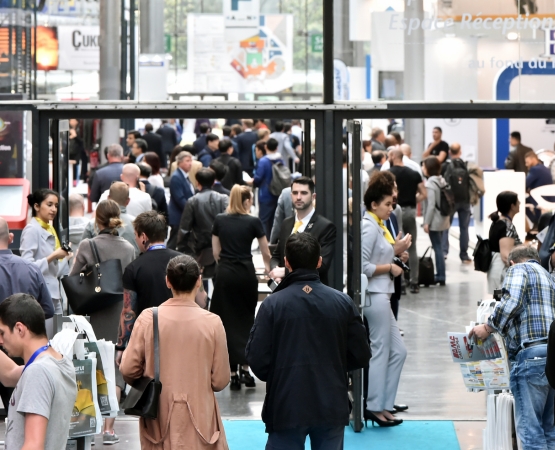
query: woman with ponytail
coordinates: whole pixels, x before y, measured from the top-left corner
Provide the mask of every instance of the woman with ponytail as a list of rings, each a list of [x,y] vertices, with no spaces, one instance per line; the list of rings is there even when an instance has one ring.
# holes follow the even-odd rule
[[[497,196],[496,200],[497,210],[488,217],[493,221],[489,231],[489,243],[492,254],[492,261],[487,274],[488,288],[488,293],[493,294],[494,290],[501,288],[507,268],[509,267],[508,255],[514,247],[522,243],[512,221],[515,215],[519,212],[520,206],[520,202],[516,193],[511,191],[503,191]]]
[[[104,200],[98,204],[95,214],[95,224],[100,233],[92,239],[96,245],[100,261],[119,259],[122,266],[122,274],[125,269],[134,259],[135,249],[128,241],[118,235],[117,229],[124,225],[120,217],[120,206],[112,200]],[[108,341],[117,342],[119,321],[123,305],[123,292],[121,301],[101,310],[90,314],[90,321],[97,338]],[[95,265],[95,260],[88,238],[80,243],[70,275],[79,274],[85,267]],[[103,441],[106,444],[116,444],[119,440],[113,429],[115,418],[107,418],[105,422]],[[122,389],[126,388],[122,377],[116,365],[116,391],[119,399]]]

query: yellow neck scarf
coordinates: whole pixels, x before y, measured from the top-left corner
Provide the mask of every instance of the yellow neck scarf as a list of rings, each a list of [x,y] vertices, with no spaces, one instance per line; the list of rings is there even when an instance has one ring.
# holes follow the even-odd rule
[[[60,242],[55,229],[54,228],[50,223],[45,222],[36,216],[35,218],[42,228],[54,236],[55,240],[55,250],[59,249],[61,246]]]
[[[391,244],[395,244],[395,240],[392,236],[390,232],[384,224],[382,220],[378,218],[378,216],[372,212],[368,211],[369,215],[374,218],[380,227],[381,228],[382,228],[384,232],[384,236],[389,243]]]

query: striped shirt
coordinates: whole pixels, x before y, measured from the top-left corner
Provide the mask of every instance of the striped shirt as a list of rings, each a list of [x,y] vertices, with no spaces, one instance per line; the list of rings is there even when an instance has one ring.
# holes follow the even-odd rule
[[[510,360],[513,360],[523,344],[541,340],[547,339],[550,326],[555,318],[555,280],[541,265],[533,260],[524,263],[520,263],[510,267],[506,274],[502,288],[503,296],[488,321],[488,325],[496,330],[504,337]]]

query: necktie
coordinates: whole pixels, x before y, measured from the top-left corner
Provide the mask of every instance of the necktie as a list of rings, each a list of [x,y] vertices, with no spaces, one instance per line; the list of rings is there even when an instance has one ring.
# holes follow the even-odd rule
[[[297,233],[299,228],[303,225],[303,222],[301,221],[296,221],[293,228],[292,234],[293,234]]]
[[[382,220],[378,218],[378,216],[372,212],[368,211],[368,212],[376,221],[380,227],[381,228],[382,228],[384,232],[384,236],[389,243],[391,244],[395,244],[395,240],[392,236],[390,232],[385,226]]]

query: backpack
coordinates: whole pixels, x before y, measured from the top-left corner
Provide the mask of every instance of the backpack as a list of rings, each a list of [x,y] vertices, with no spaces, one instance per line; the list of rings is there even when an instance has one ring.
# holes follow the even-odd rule
[[[474,262],[474,266],[475,270],[487,273],[489,270],[492,260],[492,254],[490,248],[489,239],[482,239],[481,235],[476,235],[478,240],[473,253]]]
[[[453,192],[449,184],[442,187],[438,184],[436,184],[440,189],[440,196],[439,207],[436,202],[436,207],[439,211],[441,215],[449,217],[454,214],[455,210],[455,200]]]
[[[282,191],[286,188],[291,186],[291,173],[288,167],[284,164],[282,160],[278,160],[272,163],[272,179],[269,186],[270,193],[275,196],[281,195]]]
[[[470,178],[468,169],[466,163],[460,158],[453,159],[448,165],[444,177],[447,182],[450,186],[456,203],[469,203],[469,188],[470,184],[469,180]]]

